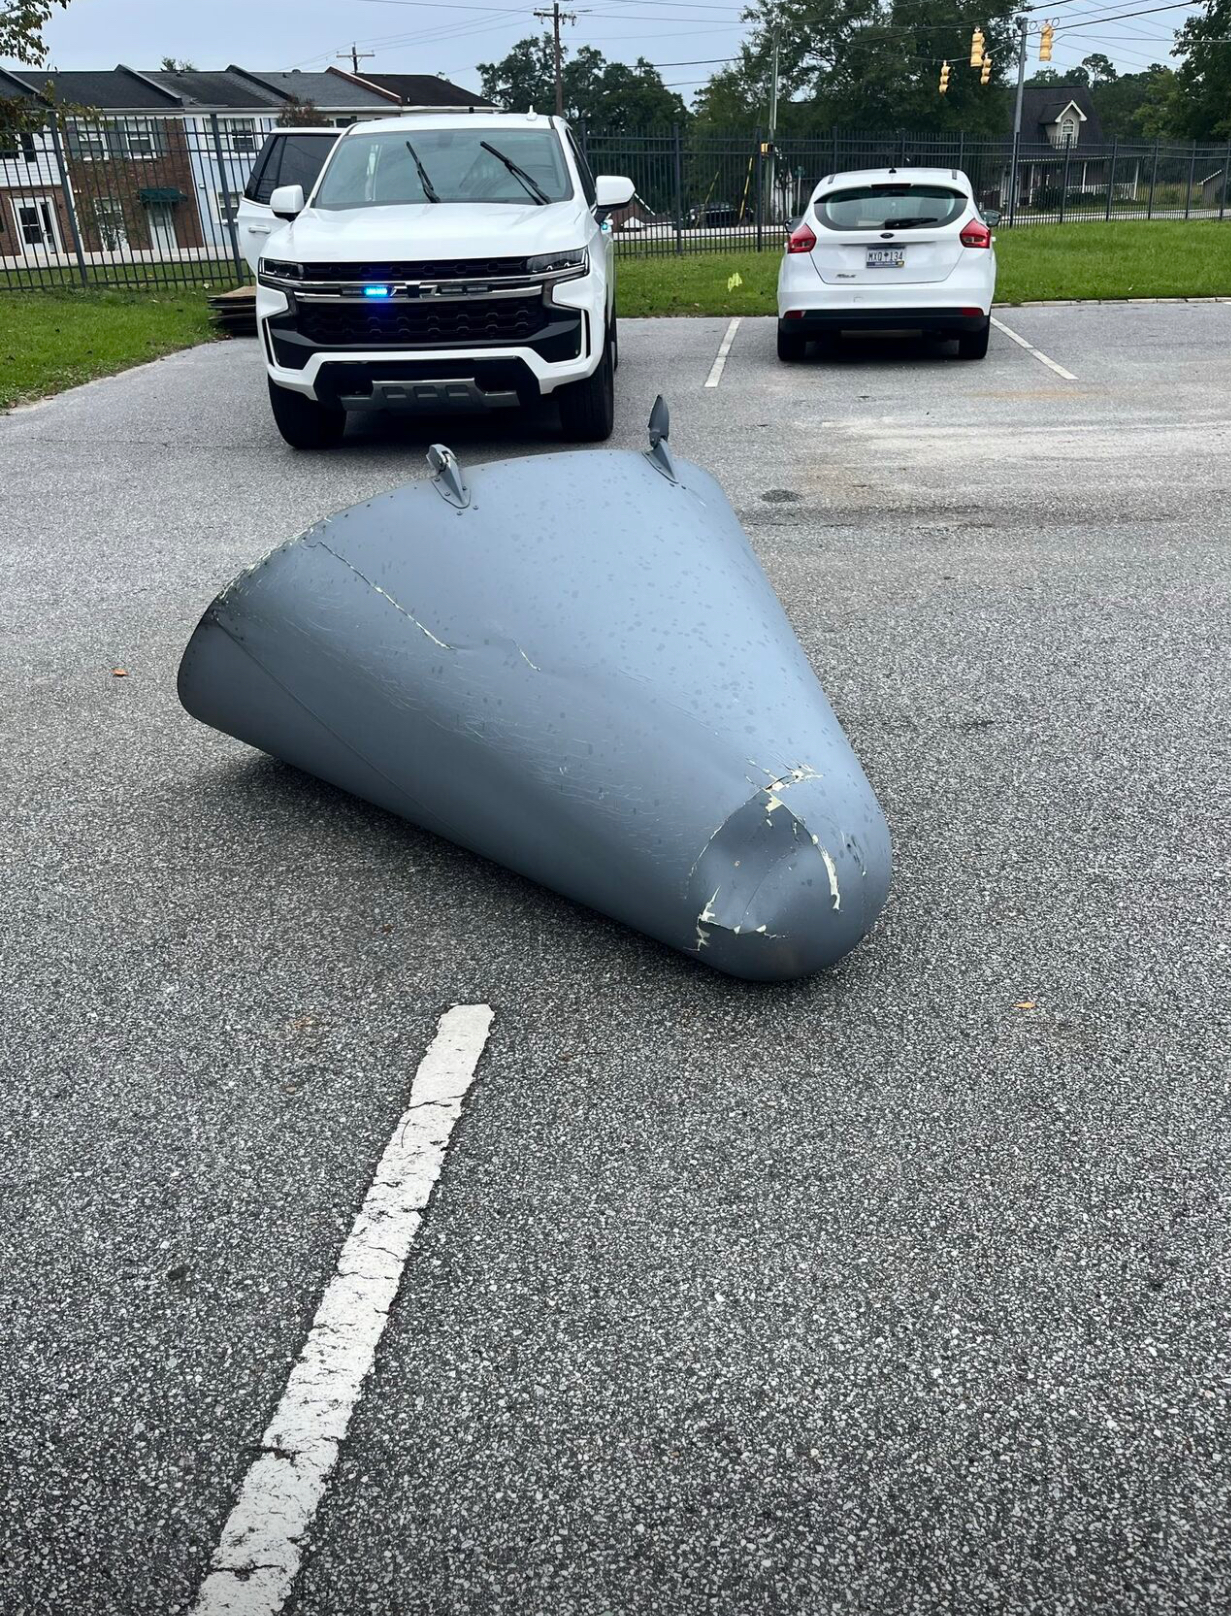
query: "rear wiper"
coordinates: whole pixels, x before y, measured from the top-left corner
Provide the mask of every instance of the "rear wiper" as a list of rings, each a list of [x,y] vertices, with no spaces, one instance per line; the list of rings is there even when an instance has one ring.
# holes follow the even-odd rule
[[[886,225],[886,229],[907,229],[919,226],[934,225],[940,221],[937,217],[922,216],[913,218],[895,220],[890,224]]]
[[[434,189],[426,170],[410,141],[406,140],[405,145],[415,164],[421,184],[426,197],[432,203],[439,203],[441,199]]]
[[[481,147],[502,162],[509,172],[514,175],[535,198],[540,205],[549,204],[550,198],[538,183],[519,164],[485,140],[479,143]]]

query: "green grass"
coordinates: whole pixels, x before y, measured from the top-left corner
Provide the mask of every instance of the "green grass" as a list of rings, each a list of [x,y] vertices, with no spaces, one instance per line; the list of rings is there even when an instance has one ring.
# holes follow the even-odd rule
[[[156,292],[21,292],[0,294],[0,408],[52,393],[210,339],[214,335],[209,323],[205,289],[179,289]]]
[[[1030,300],[1231,295],[1231,222],[1127,221],[997,230],[998,301],[1016,303]],[[774,313],[780,250],[759,252],[736,247],[730,251],[647,258],[620,257],[618,272],[621,315],[749,315]],[[741,284],[728,285],[737,274]]]
[[[149,291],[0,292],[0,408],[46,395],[212,338],[204,287]],[[1231,219],[1225,226],[1215,221],[1129,221],[1029,227],[997,231],[998,301],[1016,303],[1030,300],[1231,295]],[[621,315],[773,315],[780,253],[777,243],[761,253],[735,245],[731,250],[649,258],[619,257],[619,302]]]

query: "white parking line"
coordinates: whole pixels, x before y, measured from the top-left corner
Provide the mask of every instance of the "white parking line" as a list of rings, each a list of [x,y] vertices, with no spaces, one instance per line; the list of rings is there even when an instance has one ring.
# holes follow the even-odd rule
[[[704,386],[709,388],[718,386],[736,333],[741,322],[741,317],[734,317],[730,321]]]
[[[301,1542],[312,1521],[375,1354],[412,1245],[492,1024],[493,1012],[488,1005],[462,1005],[447,1011],[413,1081],[408,1106],[389,1141],[279,1404],[262,1438],[261,1454],[248,1471],[192,1611],[194,1616],[272,1616],[282,1608],[300,1564]]]
[[[1045,366],[1065,380],[1076,381],[1076,376],[1037,349],[1029,342],[993,315],[991,319],[992,325],[1024,349]]]

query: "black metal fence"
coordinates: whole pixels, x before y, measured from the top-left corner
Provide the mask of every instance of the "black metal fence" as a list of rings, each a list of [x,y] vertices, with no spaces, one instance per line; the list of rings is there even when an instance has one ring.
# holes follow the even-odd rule
[[[596,131],[580,125],[577,132],[594,172],[629,175],[637,186],[635,200],[610,221],[621,253],[653,256],[744,247],[779,249],[782,227],[801,211],[817,182],[832,172],[881,166],[959,168],[969,175],[981,207],[999,212],[1001,227],[1116,219],[1223,219],[1226,213],[1231,144],[1075,143],[1063,147],[995,138],[888,131],[862,134],[838,130],[810,139],[781,138],[773,150],[761,129],[716,133],[692,125],[645,133]],[[232,286],[252,278],[240,247],[239,204],[269,126],[268,120],[200,116],[61,120],[31,131],[0,133],[0,289],[92,285],[113,287]]]
[[[1001,228],[1125,219],[1221,219],[1226,216],[1231,141],[1214,145],[1126,142],[1056,145],[999,138],[893,132],[854,133],[842,130],[807,139],[780,138],[773,150],[761,130],[733,135],[714,135],[683,128],[641,135],[581,132],[587,155],[596,172],[629,174],[638,188],[634,205],[613,220],[620,250],[641,256],[727,249],[737,240],[750,246],[779,248],[782,227],[802,212],[816,184],[829,174],[866,168],[938,167],[965,171],[981,208],[998,213]]]
[[[210,284],[232,286],[250,278],[238,246],[238,204],[267,131],[257,120],[201,117],[64,118],[27,131],[0,126],[0,288],[49,288],[74,285],[145,288]]]

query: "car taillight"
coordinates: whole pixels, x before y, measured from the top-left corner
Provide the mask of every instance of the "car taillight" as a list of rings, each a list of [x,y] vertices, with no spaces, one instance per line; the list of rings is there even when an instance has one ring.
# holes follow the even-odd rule
[[[960,240],[963,246],[971,248],[990,248],[992,241],[991,230],[981,220],[971,220],[962,230],[960,234]]]
[[[806,224],[801,224],[788,236],[787,247],[787,252],[791,254],[810,253],[816,246],[816,236]]]

